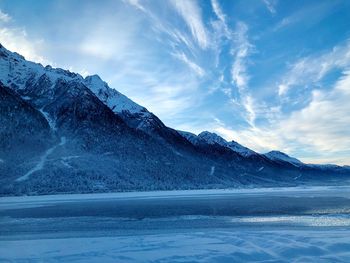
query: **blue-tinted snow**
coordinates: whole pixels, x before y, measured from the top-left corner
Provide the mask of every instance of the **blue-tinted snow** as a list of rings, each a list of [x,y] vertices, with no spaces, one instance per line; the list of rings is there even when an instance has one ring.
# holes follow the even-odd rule
[[[29,262],[70,262],[186,262],[190,261],[203,262],[236,262],[249,261],[306,262],[310,261],[325,262],[348,262],[350,258],[350,187],[310,187],[258,189],[178,191],[99,194],[20,197],[8,197],[0,198],[0,261]]]

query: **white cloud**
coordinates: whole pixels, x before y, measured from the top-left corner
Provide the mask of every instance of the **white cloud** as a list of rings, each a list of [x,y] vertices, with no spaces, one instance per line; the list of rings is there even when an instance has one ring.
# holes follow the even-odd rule
[[[146,15],[149,20],[152,29],[156,35],[155,39],[162,44],[168,45],[170,50],[169,54],[173,55],[173,53],[180,52],[178,49],[184,50],[187,49],[190,53],[194,54],[196,49],[193,42],[191,35],[187,35],[181,28],[181,30],[175,25],[171,23],[169,19],[165,20],[158,14],[153,12],[151,7],[140,4],[140,1],[136,0],[123,0],[126,2],[140,10]]]
[[[281,96],[285,94],[286,94],[287,90],[288,90],[288,86],[285,84],[282,84],[278,85],[278,95]]]
[[[276,5],[275,1],[271,0],[263,0],[264,3],[266,7],[269,11],[270,13],[275,14],[276,12],[275,5]]]
[[[171,2],[176,10],[186,23],[191,32],[192,35],[197,42],[201,48],[206,49],[209,45],[208,34],[202,19],[201,10],[196,1],[192,0],[172,0]]]
[[[350,123],[350,72],[344,72],[344,76],[338,80],[332,89],[326,91],[314,90],[311,102],[307,106],[288,115],[283,116],[280,112],[274,117],[275,121],[269,125],[260,127],[255,126],[244,130],[235,130],[222,124],[212,128],[227,139],[237,141],[259,152],[264,152],[278,149],[293,155],[297,153],[302,149],[310,157],[300,158],[307,162],[327,163],[350,164],[350,158],[349,154],[350,144],[350,131],[349,127]]]
[[[140,0],[124,0],[124,2],[126,2],[140,10],[144,12],[147,10],[141,5]]]
[[[305,26],[311,27],[315,25],[321,21],[334,11],[334,9],[341,2],[335,1],[319,1],[315,4],[313,4],[304,6],[295,12],[286,17],[285,17],[272,28],[273,31],[278,31],[297,24],[306,22]]]
[[[237,130],[223,126],[219,126],[215,128],[214,127],[214,131],[229,141],[233,140],[245,146],[258,152],[264,152],[268,149],[281,149],[282,143],[278,141],[274,136],[263,130],[257,129]]]
[[[247,114],[247,121],[253,128],[254,124],[256,116],[254,98],[250,95],[248,89],[249,75],[247,72],[247,59],[250,54],[252,47],[248,39],[247,33],[248,29],[247,25],[241,22],[239,22],[234,33],[234,39],[235,47],[231,51],[233,58],[233,64],[231,70],[232,83],[237,87],[240,95],[240,102],[244,108]]]
[[[327,152],[344,151],[350,149],[350,131],[349,127],[350,123],[350,76],[349,72],[345,72],[346,75],[337,82],[332,90],[328,91],[320,91],[314,90],[311,102],[308,106],[299,111],[294,112],[286,119],[280,122],[279,127],[280,132],[285,134],[285,135],[290,141],[294,141],[300,144],[311,146],[315,151],[322,152]]]
[[[255,120],[257,116],[255,107],[256,108],[254,99],[252,96],[248,95],[244,95],[242,99],[242,103],[244,107],[247,112],[247,122],[253,127],[255,127]]]
[[[211,0],[211,4],[214,12],[221,22],[222,21],[225,25],[226,23],[226,17],[221,9],[221,8],[217,0]]]
[[[100,19],[87,27],[88,31],[85,35],[84,31],[80,32],[81,39],[78,48],[82,53],[104,60],[117,60],[121,61],[125,59],[134,52],[136,58],[137,51],[138,49],[134,46],[138,44],[137,38],[138,20],[136,19],[128,19],[126,15],[119,12],[117,18],[107,16]],[[113,31],[111,32],[112,27]]]
[[[278,92],[280,96],[286,95],[290,87],[315,83],[318,87],[322,87],[322,81],[328,73],[335,69],[343,71],[343,76],[333,86],[313,91],[309,103],[302,108],[291,113],[283,113],[281,109],[282,105],[264,105],[261,101],[258,105],[249,94],[248,86],[249,82],[249,75],[246,79],[246,55],[249,55],[249,49],[242,48],[241,55],[237,57],[233,64],[232,77],[235,84],[239,86],[242,94],[241,103],[247,112],[247,121],[252,125],[247,128],[233,129],[225,124],[216,122],[210,126],[211,130],[216,132],[229,140],[235,140],[259,152],[265,152],[278,149],[297,157],[306,162],[325,163],[350,164],[350,103],[350,74],[347,70],[350,66],[350,40],[344,44],[337,46],[328,52],[302,58],[292,64],[278,85]],[[253,120],[261,115],[268,121],[257,125]],[[244,48],[245,39],[241,37],[239,42]]]
[[[247,86],[249,80],[249,76],[246,72],[246,60],[252,47],[248,39],[247,34],[248,28],[245,23],[239,22],[237,25],[234,37],[235,37],[234,41],[237,46],[231,51],[234,56],[234,62],[231,70],[232,78],[233,82],[235,83],[239,90],[243,91]]]
[[[131,65],[131,68],[127,69],[124,74],[110,81],[111,86],[126,94],[132,99],[144,106],[149,110],[153,112],[163,121],[168,124],[174,121],[175,117],[183,116],[185,110],[189,109],[198,103],[201,97],[198,93],[198,84],[195,78],[188,74],[186,74],[182,71],[175,73],[173,71],[162,68],[154,68],[153,71],[137,71]],[[127,81],[131,79],[135,80],[134,83]]]
[[[0,11],[0,22],[7,23],[12,20],[11,16],[9,14],[5,13],[1,10]]]
[[[0,20],[3,24],[0,28],[0,42],[3,46],[11,51],[16,52],[22,55],[27,59],[32,61],[41,63],[45,65],[50,64],[50,61],[43,57],[42,52],[44,48],[44,41],[41,39],[35,39],[31,38],[27,35],[26,28],[22,27],[15,26],[13,18],[8,14],[0,10]]]
[[[45,65],[50,64],[50,62],[42,56],[40,50],[43,46],[44,43],[43,40],[33,40],[28,37],[25,29],[14,27],[2,27],[0,30],[0,41],[6,48],[10,50],[18,53],[22,55],[27,59],[32,61],[41,63]]]
[[[205,72],[202,68],[192,61],[182,52],[178,52],[173,54],[174,58],[175,57],[186,64],[189,68],[193,70],[199,77],[203,77],[205,73]]]
[[[78,72],[78,73],[84,77],[84,78],[90,75],[91,75],[90,72],[85,69],[83,69]]]
[[[286,95],[289,89],[293,86],[311,84],[316,84],[324,78],[331,70],[336,69],[342,69],[350,66],[350,41],[348,40],[344,45],[337,46],[330,51],[318,55],[314,55],[302,58],[297,61],[289,66],[289,69],[283,77],[278,87],[278,94],[281,96]]]

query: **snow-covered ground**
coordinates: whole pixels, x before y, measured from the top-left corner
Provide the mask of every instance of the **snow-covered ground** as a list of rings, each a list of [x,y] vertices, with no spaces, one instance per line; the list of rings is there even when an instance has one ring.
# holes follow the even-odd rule
[[[55,239],[47,239],[0,241],[0,262],[132,262],[255,262],[350,262],[350,252],[349,231],[258,231],[254,230],[232,231],[208,230],[210,231],[191,231],[187,233],[159,234],[110,237]]]
[[[350,187],[300,187],[296,188],[221,190],[178,191],[75,195],[42,196],[34,197],[8,197],[0,198],[0,262],[233,262],[350,262]]]

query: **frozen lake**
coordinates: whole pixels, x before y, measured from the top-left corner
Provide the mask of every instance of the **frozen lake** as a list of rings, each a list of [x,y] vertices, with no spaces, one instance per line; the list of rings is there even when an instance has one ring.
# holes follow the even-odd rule
[[[208,190],[75,195],[67,195],[28,197],[0,197],[0,262],[60,262],[64,261],[85,262],[182,262],[200,261],[205,262],[260,261],[273,262],[313,262],[350,262],[350,187],[307,187],[301,188],[250,189],[244,190]]]

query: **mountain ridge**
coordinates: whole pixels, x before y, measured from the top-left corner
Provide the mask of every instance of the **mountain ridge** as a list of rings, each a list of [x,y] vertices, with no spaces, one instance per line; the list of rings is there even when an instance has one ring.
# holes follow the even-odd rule
[[[54,68],[25,60],[23,56],[9,51],[0,45],[0,87],[2,94],[6,94],[21,102],[7,105],[7,110],[2,112],[0,121],[6,129],[15,130],[14,123],[20,123],[24,117],[13,115],[18,107],[32,119],[39,118],[44,126],[37,125],[39,131],[32,128],[21,136],[17,132],[9,139],[2,132],[1,139],[16,147],[0,149],[0,180],[2,184],[0,195],[57,193],[64,192],[95,192],[166,189],[246,187],[283,185],[285,186],[317,182],[317,174],[329,175],[318,182],[330,181],[350,175],[350,169],[341,166],[323,168],[301,164],[297,166],[285,160],[272,159],[267,155],[257,153],[233,141],[229,142],[215,133],[203,132],[197,135],[169,128],[155,115],[112,88],[97,75],[88,76],[84,78],[80,75],[60,68]],[[21,149],[23,139],[43,140],[43,147],[32,151],[26,155],[27,148]],[[34,169],[25,180],[16,180]],[[20,162],[14,156],[24,155]],[[4,98],[1,104],[6,105]],[[63,137],[64,143],[60,144]]]

